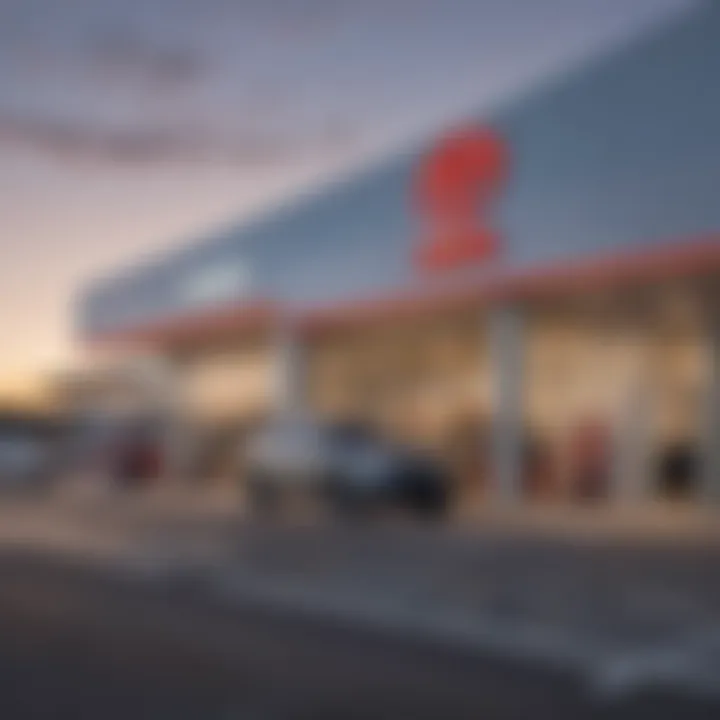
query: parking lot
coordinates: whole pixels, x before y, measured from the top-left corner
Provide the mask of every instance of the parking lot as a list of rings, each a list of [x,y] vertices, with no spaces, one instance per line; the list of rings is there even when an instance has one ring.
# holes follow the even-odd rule
[[[140,495],[66,493],[56,497],[6,499],[0,510],[0,539],[4,547],[40,550],[91,562],[120,576],[147,582],[193,587],[211,597],[269,607],[432,641],[437,644],[570,669],[599,694],[626,695],[660,684],[704,697],[715,697],[720,666],[720,586],[715,569],[720,558],[720,542],[709,513],[663,509],[565,511],[561,509],[467,512],[442,525],[393,517],[364,522],[346,522],[307,516],[261,522],[248,516],[238,495],[230,489],[213,491],[161,491]]]

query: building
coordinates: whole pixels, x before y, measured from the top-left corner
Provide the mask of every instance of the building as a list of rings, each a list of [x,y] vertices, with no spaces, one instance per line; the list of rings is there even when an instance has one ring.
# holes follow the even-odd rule
[[[617,501],[632,501],[660,493],[661,466],[694,476],[693,497],[720,496],[720,74],[720,3],[706,3],[675,23],[568,77],[564,77],[492,115],[465,122],[424,146],[244,227],[232,229],[88,288],[80,304],[80,331],[90,346],[119,347],[162,361],[181,410],[199,422],[254,415],[267,409],[280,394],[283,403],[306,404],[325,414],[362,414],[398,433],[447,447],[463,432],[485,448],[493,471],[483,473],[488,494],[508,501],[528,493],[564,496],[572,492],[579,457],[605,456],[606,493]],[[528,437],[538,447],[559,449],[535,474],[552,478],[528,480]]]

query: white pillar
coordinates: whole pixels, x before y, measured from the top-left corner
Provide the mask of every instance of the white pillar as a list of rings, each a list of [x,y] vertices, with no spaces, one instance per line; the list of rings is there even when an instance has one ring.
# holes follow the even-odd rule
[[[299,412],[303,409],[306,399],[305,355],[302,340],[299,335],[297,328],[287,321],[278,330],[276,342],[276,396],[275,409],[281,413]]]
[[[654,428],[653,420],[655,367],[653,353],[656,349],[649,329],[639,323],[625,332],[620,331],[615,341],[619,349],[625,356],[626,366],[619,370],[620,377],[607,376],[607,384],[616,383],[620,386],[622,394],[614,419],[612,476],[610,486],[611,501],[621,504],[634,504],[645,501],[649,497]],[[609,385],[608,392],[613,392]]]
[[[144,375],[146,391],[150,397],[154,412],[159,414],[162,425],[163,467],[163,482],[176,483],[186,479],[190,447],[185,434],[182,377],[180,363],[168,356],[158,354],[141,360],[140,368]]]
[[[523,471],[524,422],[525,338],[525,322],[521,311],[514,307],[500,307],[492,312],[489,321],[489,332],[492,380],[493,427],[492,442],[492,475],[494,483],[494,495],[499,502],[511,503],[520,497]]]
[[[702,410],[701,455],[701,485],[704,498],[711,503],[718,503],[720,499],[720,302],[714,298],[708,298],[707,317],[705,338],[706,360],[706,379],[705,392],[701,394]]]

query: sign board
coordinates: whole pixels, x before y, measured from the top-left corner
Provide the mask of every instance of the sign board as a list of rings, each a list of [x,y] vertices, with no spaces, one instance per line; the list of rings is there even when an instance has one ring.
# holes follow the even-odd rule
[[[444,270],[487,259],[496,253],[501,239],[493,223],[492,212],[494,202],[504,186],[508,170],[508,154],[504,140],[491,129],[473,126],[454,131],[443,138],[422,160],[418,169],[414,189],[416,205],[422,224],[422,236],[417,261],[422,268],[430,270]]]

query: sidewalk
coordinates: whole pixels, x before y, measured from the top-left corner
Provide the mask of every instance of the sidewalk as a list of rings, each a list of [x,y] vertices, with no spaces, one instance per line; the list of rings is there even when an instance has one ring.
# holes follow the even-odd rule
[[[561,665],[583,674],[595,691],[627,693],[657,682],[707,694],[720,694],[720,536],[711,512],[656,508],[610,513],[586,509],[488,510],[465,516],[448,526],[422,526],[400,521],[363,525],[342,525],[329,522],[263,525],[242,518],[241,505],[234,496],[156,495],[144,499],[112,498],[15,503],[0,506],[0,544],[18,543],[102,561],[104,566],[150,581],[192,583],[226,602],[258,603],[456,646],[482,653],[499,653],[523,660]]]
[[[581,539],[585,541],[634,542],[674,545],[678,543],[720,543],[720,508],[678,503],[647,502],[637,505],[544,505],[504,508],[495,508],[481,505],[464,507],[455,518],[455,524],[470,531],[494,529],[504,533],[559,538]]]

